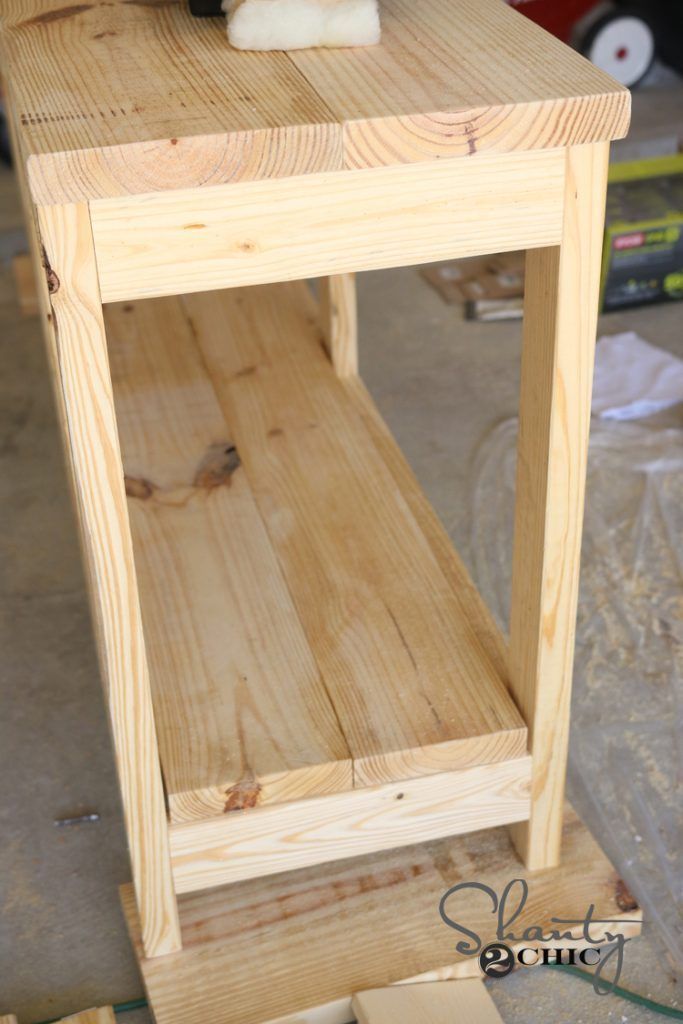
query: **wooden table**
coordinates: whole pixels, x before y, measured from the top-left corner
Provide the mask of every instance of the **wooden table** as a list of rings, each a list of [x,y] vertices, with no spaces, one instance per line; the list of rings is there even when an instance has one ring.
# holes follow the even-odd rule
[[[231,51],[221,21],[192,20],[180,0],[5,0],[2,44],[14,146],[38,263],[42,263],[42,308],[80,524],[126,821],[144,954],[148,962],[183,946],[177,894],[512,822],[515,844],[530,870],[559,863],[584,483],[609,140],[624,135],[629,122],[629,92],[498,0],[386,0],[381,45],[370,49],[259,54]],[[503,639],[358,377],[354,272],[515,249],[528,249],[510,643]],[[321,278],[319,308],[303,281]]]

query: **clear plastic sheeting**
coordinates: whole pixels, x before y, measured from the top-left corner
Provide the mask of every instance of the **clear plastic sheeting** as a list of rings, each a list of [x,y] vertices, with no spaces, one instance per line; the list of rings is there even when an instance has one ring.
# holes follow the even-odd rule
[[[683,669],[683,430],[593,420],[590,446],[570,742],[569,796],[619,871],[661,937],[675,966],[683,966],[683,804],[682,799]],[[501,422],[480,445],[474,467],[471,549],[473,572],[481,592],[505,629],[509,613],[517,419]]]

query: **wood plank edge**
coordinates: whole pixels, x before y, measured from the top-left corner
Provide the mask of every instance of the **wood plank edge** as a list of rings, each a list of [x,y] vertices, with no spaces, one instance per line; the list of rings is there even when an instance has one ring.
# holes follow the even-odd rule
[[[318,764],[258,778],[259,789],[253,804],[250,800],[245,807],[257,809],[304,799],[310,799],[352,790],[354,786],[354,773],[353,762],[350,758]],[[181,792],[168,792],[170,824],[197,822],[243,809],[235,799],[230,800],[238,791],[240,784],[226,784]]]
[[[529,814],[531,761],[528,755],[511,760],[317,798],[170,827],[171,860],[176,892],[180,894],[367,854],[526,820]]]
[[[631,120],[631,92],[615,82],[615,89],[604,92],[490,107],[473,108],[466,110],[412,112],[404,116],[348,119],[343,122],[343,165],[348,171],[435,160],[464,159],[485,153],[492,156],[520,152],[535,152],[623,139],[628,133]],[[530,146],[523,144],[536,120],[540,122],[535,136],[543,136],[543,122],[554,120],[566,126],[564,132],[556,131],[538,145]],[[495,130],[478,136],[472,134],[472,124],[483,118],[494,121]],[[592,104],[601,109],[597,118],[579,117],[581,106]],[[511,120],[507,130],[501,131],[507,120]]]
[[[156,195],[183,189],[202,190],[224,184],[297,176],[344,169],[341,125],[331,121],[312,124],[271,127],[251,130],[125,143],[104,148],[70,150],[41,154],[29,154],[26,160],[26,174],[33,202],[39,207],[128,196]],[[183,173],[183,163],[173,163],[168,176],[161,184],[157,181],[150,188],[150,177],[165,160],[171,146],[178,150],[191,148],[190,171]],[[309,144],[305,149],[308,159],[306,165],[288,158],[289,153],[296,154],[308,140]],[[279,144],[284,159],[274,160],[271,153]],[[211,168],[210,176],[206,176],[206,166]],[[264,159],[257,157],[262,150]]]

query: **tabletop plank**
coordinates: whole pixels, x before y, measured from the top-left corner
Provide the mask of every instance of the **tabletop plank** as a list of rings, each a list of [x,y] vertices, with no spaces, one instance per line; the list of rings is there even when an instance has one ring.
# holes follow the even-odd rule
[[[368,48],[294,51],[290,57],[344,128],[344,166],[356,168],[468,155],[485,150],[505,152],[589,143],[625,134],[629,124],[630,96],[628,91],[569,47],[499,0],[388,0],[382,10],[382,45]]]
[[[468,155],[481,150],[504,152],[571,145],[621,137],[629,126],[629,92],[556,39],[499,0],[385,0],[381,5],[383,41],[376,47],[263,53],[240,52],[229,47],[222,19],[192,19],[183,0],[97,0],[69,4],[62,0],[5,0],[2,19],[3,65],[22,157],[27,162],[32,193],[37,203],[54,203],[310,173]]]
[[[312,87],[283,53],[258,54],[234,51],[228,44],[223,19],[192,19],[185,0],[114,0],[66,5],[64,0],[6,0],[2,25],[3,64],[22,154],[28,165],[30,186],[36,202],[54,202],[292,175],[339,167],[341,130]]]

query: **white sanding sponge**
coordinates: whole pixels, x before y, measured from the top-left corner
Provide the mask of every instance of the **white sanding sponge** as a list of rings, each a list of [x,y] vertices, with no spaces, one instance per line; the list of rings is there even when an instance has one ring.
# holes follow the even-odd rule
[[[313,47],[348,47],[373,45],[380,41],[380,25],[377,0],[223,0],[223,7],[228,16],[228,39],[235,48],[247,50],[290,50]]]

